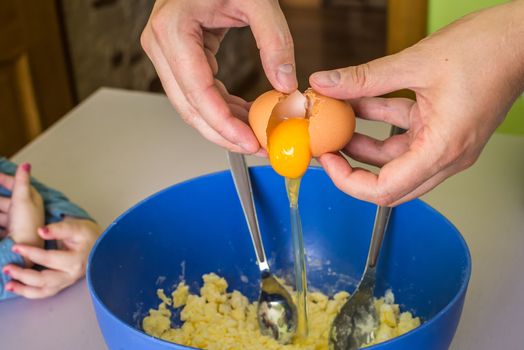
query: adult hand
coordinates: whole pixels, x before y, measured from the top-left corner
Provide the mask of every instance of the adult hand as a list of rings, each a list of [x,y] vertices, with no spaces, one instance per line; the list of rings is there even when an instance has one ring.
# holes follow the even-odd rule
[[[3,271],[14,279],[7,283],[5,289],[30,299],[50,297],[74,283],[85,275],[86,266],[89,253],[101,230],[97,224],[89,220],[77,219],[67,217],[63,221],[37,229],[38,233],[43,240],[59,240],[60,250],[47,250],[28,245],[20,244],[13,245],[13,251],[21,255],[25,258],[46,268],[40,272],[29,268],[24,268],[11,264],[4,267]]]
[[[382,141],[357,133],[343,151],[354,159],[381,167],[378,175],[362,169],[354,168],[339,154],[325,154],[318,159],[336,185],[343,191],[358,198],[382,205],[393,206],[424,194],[452,175],[472,165],[496,128],[503,120],[511,105],[524,88],[524,1],[518,0],[467,16],[415,45],[397,54],[379,59],[363,65],[313,74],[309,80],[314,89],[328,96],[350,100],[357,114],[361,118],[386,122],[408,130],[406,134],[394,136]],[[416,101],[399,98],[372,98],[401,89],[412,89],[416,94]]]
[[[154,65],[169,99],[186,122],[197,129],[205,138],[232,151],[247,153],[257,153],[261,148],[252,131],[246,123],[249,106],[247,102],[238,97],[230,95],[221,82],[213,78],[219,70],[215,55],[228,28],[250,26],[256,40],[264,70],[271,84],[278,90],[285,92],[292,92],[297,88],[293,44],[287,23],[277,0],[157,0],[141,38],[142,46]]]

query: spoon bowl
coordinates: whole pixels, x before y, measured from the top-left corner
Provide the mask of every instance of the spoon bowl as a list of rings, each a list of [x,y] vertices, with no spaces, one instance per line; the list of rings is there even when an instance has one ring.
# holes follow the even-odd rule
[[[335,318],[331,327],[329,342],[329,346],[330,350],[355,350],[372,341],[374,337],[374,331],[377,327],[379,323],[374,304],[374,295],[376,283],[376,268],[381,246],[386,232],[392,208],[383,206],[379,206],[377,210],[370,245],[367,261],[363,276],[356,290],[345,303]]]
[[[330,350],[348,350],[357,349],[373,340],[373,330],[379,325],[379,320],[375,311],[374,296],[373,292],[375,287],[374,278],[368,274],[359,286],[357,290],[343,306],[339,312],[332,325],[330,336]]]
[[[297,310],[289,292],[285,288],[269,271],[264,271],[261,276],[261,290],[258,301],[258,307],[257,312],[258,320],[262,334],[264,334],[272,337],[282,344],[287,344],[291,342],[293,337],[296,332],[297,318]]]

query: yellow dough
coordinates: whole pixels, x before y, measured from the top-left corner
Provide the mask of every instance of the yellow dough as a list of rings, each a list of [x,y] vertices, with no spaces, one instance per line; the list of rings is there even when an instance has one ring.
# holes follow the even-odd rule
[[[200,290],[200,296],[190,294],[188,286],[182,281],[169,298],[162,290],[158,290],[157,294],[162,302],[157,309],[151,309],[142,324],[144,331],[149,335],[179,344],[207,350],[300,350],[327,350],[330,326],[337,313],[349,296],[348,292],[340,292],[329,298],[324,294],[316,292],[308,293],[309,337],[298,344],[281,345],[273,339],[260,334],[256,316],[257,303],[250,303],[246,297],[237,291],[227,292],[228,285],[226,280],[213,273],[203,276],[204,285]],[[388,292],[385,297],[376,300],[375,304],[380,320],[380,325],[376,330],[373,344],[379,343],[410,331],[420,325],[420,319],[409,312],[400,313],[399,305],[395,304],[393,293]],[[170,318],[173,307],[183,307],[180,315],[183,325],[179,328],[172,328]]]

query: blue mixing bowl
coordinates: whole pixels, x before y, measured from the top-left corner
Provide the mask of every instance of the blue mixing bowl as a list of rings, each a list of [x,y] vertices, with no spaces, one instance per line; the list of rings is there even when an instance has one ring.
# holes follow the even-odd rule
[[[89,289],[101,330],[109,349],[156,350],[189,348],[150,337],[140,330],[141,321],[150,308],[158,306],[157,287],[170,291],[183,278],[195,293],[201,284],[201,275],[214,271],[226,278],[231,288],[239,290],[254,301],[257,297],[259,274],[251,241],[229,172],[220,172],[180,183],[158,193],[139,203],[117,219],[98,240],[90,256],[87,276]],[[391,288],[402,308],[420,316],[424,322],[421,327],[398,338],[369,348],[377,350],[448,350],[458,325],[471,272],[471,263],[468,249],[458,230],[440,214],[420,200],[413,200],[394,209],[379,264],[377,296],[382,296],[387,288]],[[376,206],[349,197],[337,189],[321,169],[310,168],[303,179],[300,195],[300,206],[308,259],[309,287],[331,294],[341,290],[353,291],[365,264]],[[251,170],[257,209],[266,250],[272,266],[277,275],[290,276],[293,271],[288,206],[283,180],[268,167],[258,167]]]

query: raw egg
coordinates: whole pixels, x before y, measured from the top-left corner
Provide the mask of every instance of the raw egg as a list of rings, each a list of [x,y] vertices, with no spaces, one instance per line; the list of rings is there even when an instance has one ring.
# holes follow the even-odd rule
[[[288,95],[272,90],[261,95],[254,102],[249,111],[249,123],[261,145],[268,151],[270,163],[277,173],[290,179],[299,178],[305,173],[312,157],[317,157],[325,153],[338,151],[344,147],[352,137],[355,127],[355,115],[350,105],[343,101],[324,96],[309,88],[303,93],[297,91]]]

